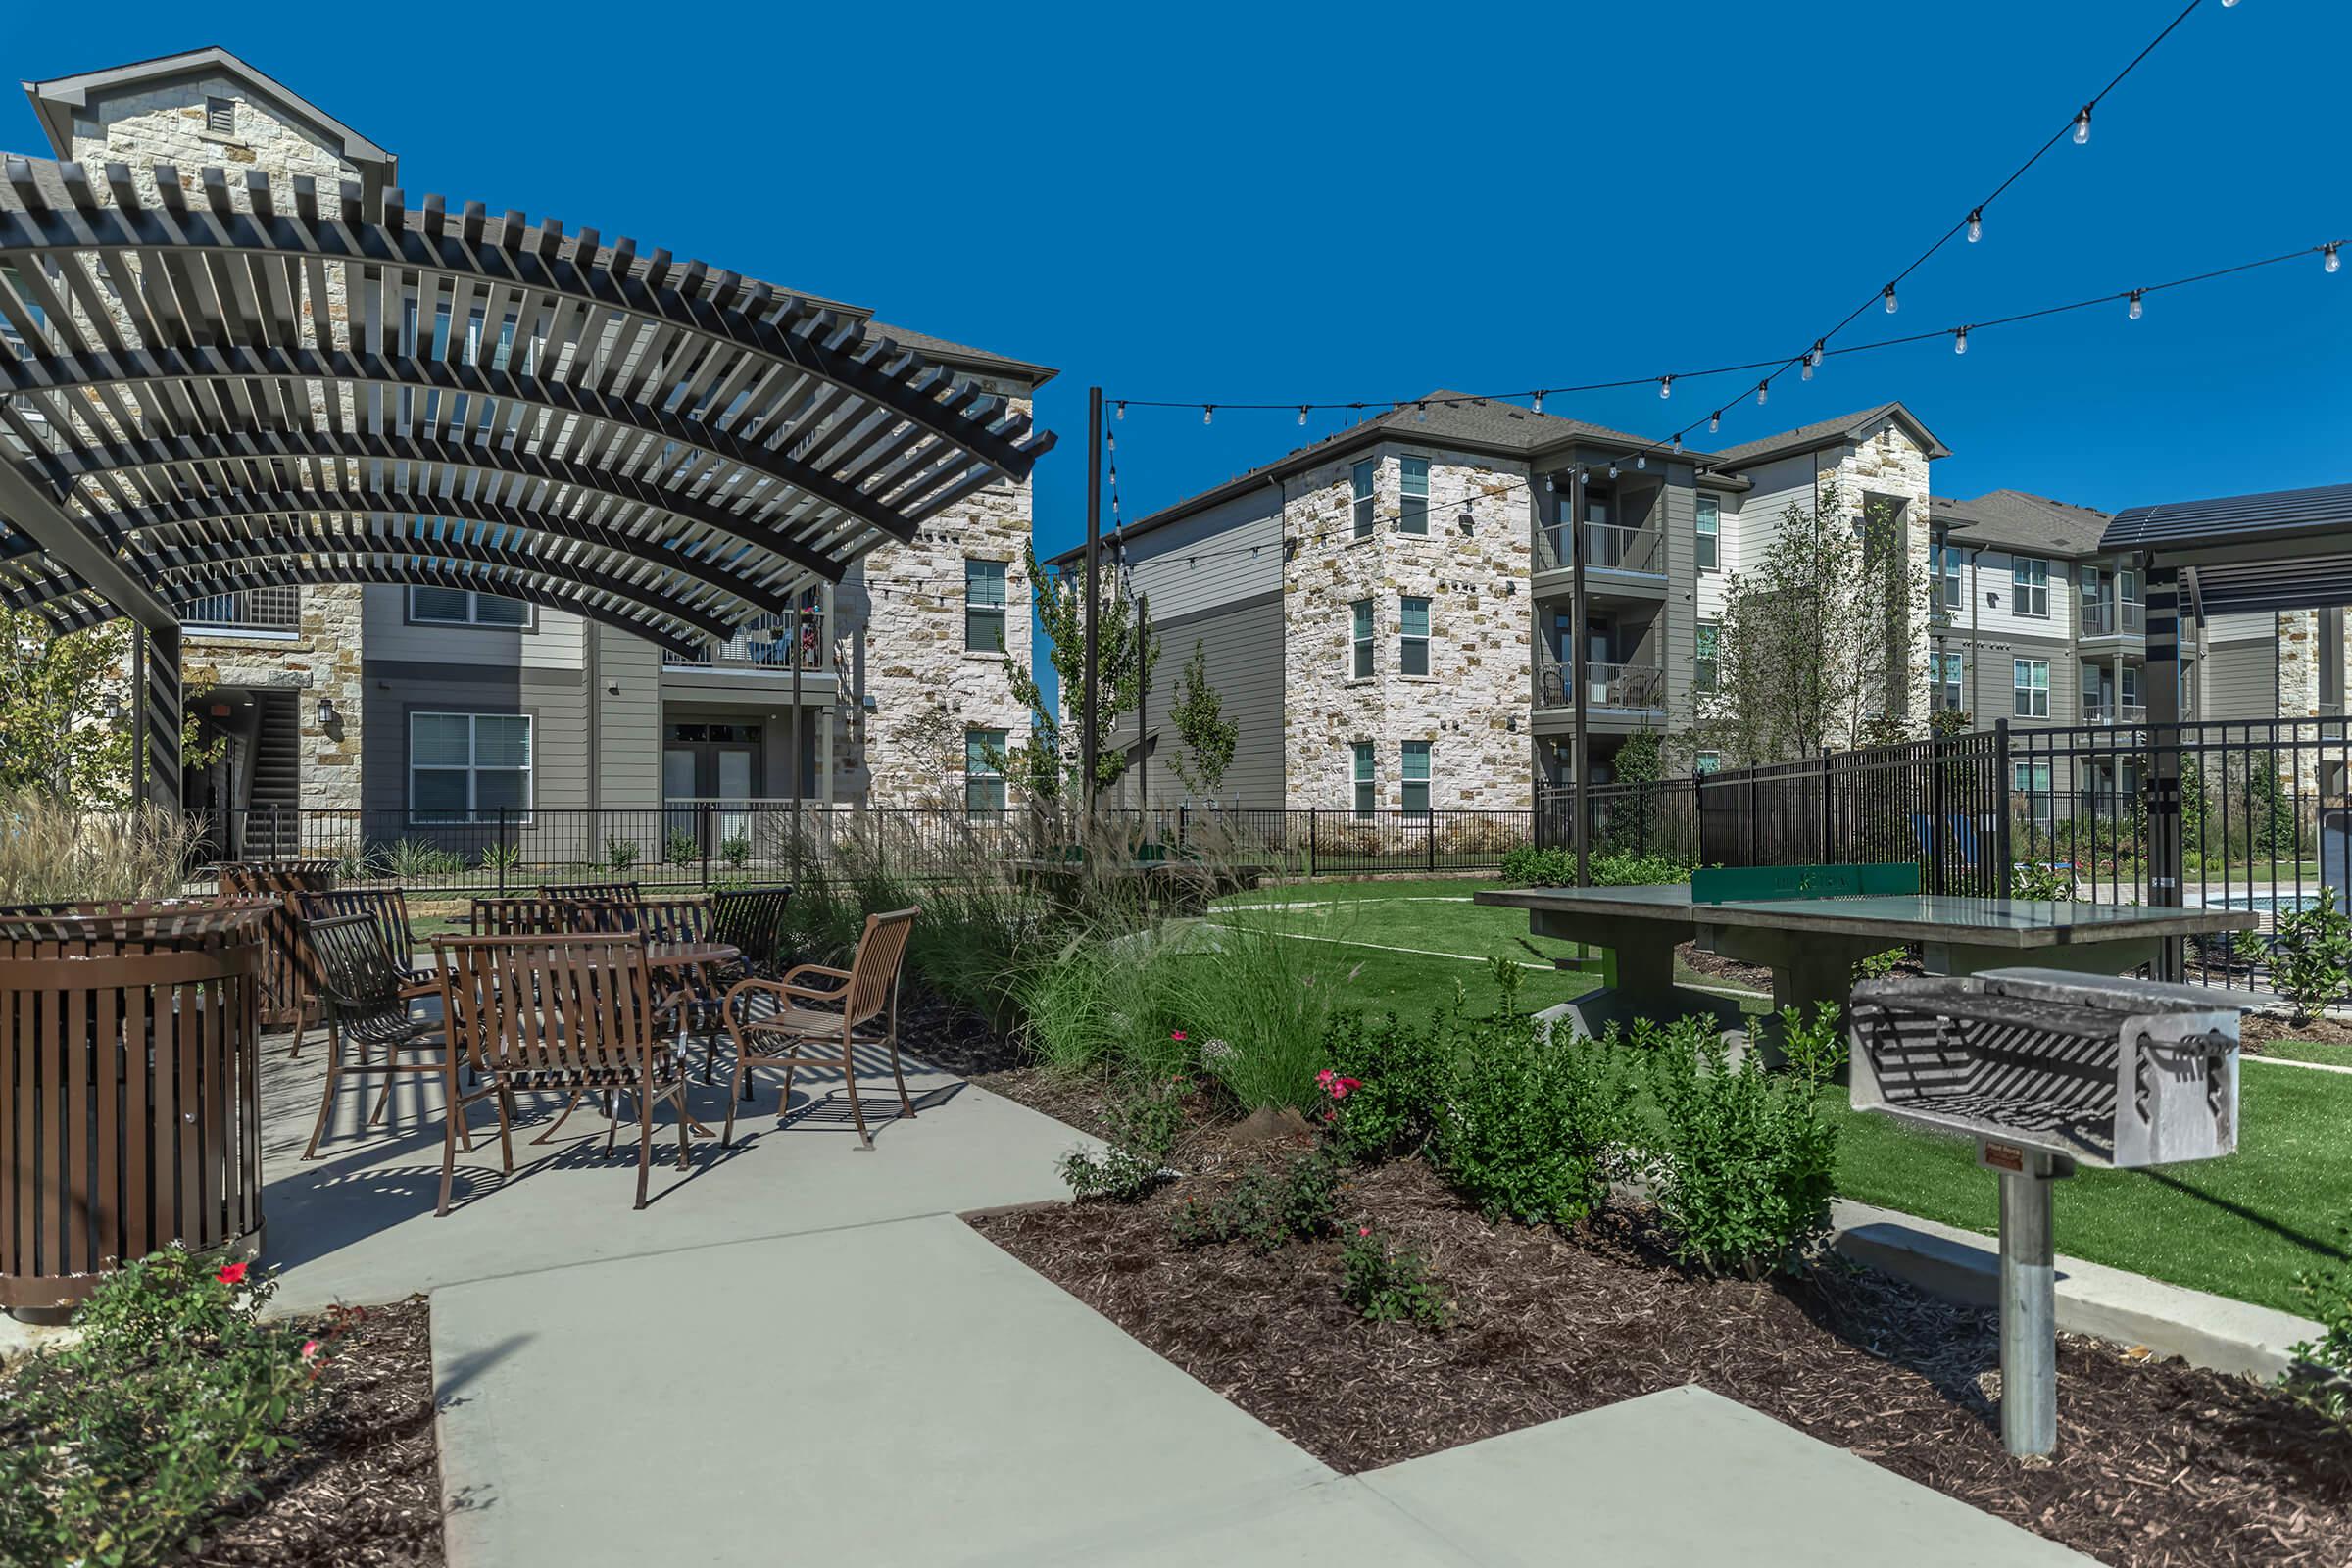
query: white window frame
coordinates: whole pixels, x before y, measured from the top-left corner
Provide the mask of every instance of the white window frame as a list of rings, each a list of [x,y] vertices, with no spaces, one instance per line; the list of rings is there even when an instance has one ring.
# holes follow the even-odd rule
[[[1693,776],[1706,776],[1720,772],[1723,767],[1720,751],[1708,750],[1696,752],[1693,762]]]
[[[2027,556],[2012,556],[2012,607],[2015,613],[2032,618],[2048,619],[2051,613],[2049,595],[2049,562],[2045,559]]]
[[[1407,740],[1399,743],[1399,767],[1400,807],[1407,816],[1426,818],[1434,814],[1435,753],[1433,740]],[[1417,752],[1422,760],[1422,778],[1412,778],[1410,763]],[[1422,790],[1422,802],[1417,808],[1413,803],[1412,792],[1417,784]]]
[[[1350,481],[1352,539],[1359,540],[1371,538],[1376,530],[1376,503],[1378,465],[1377,459],[1362,459],[1350,466]]]
[[[1720,498],[1700,493],[1695,499],[1694,529],[1694,558],[1698,574],[1715,574],[1721,571]]]
[[[2050,692],[2049,687],[2050,661],[2013,658],[2013,716],[2038,718],[2049,718]],[[2034,710],[2037,698],[2038,711]]]
[[[1964,653],[1931,653],[1931,710],[1957,712],[1966,710],[1966,662]]]
[[[421,709],[409,710],[405,760],[408,820],[415,826],[466,826],[498,819],[484,814],[479,805],[477,775],[483,770],[478,761],[478,721],[482,719],[519,719],[525,726],[525,761],[519,770],[523,776],[523,805],[505,820],[519,826],[530,826],[535,812],[536,767],[536,715],[526,712],[476,711]],[[464,816],[417,816],[415,724],[418,718],[463,718],[467,720],[467,761],[463,768],[433,764],[423,770],[440,773],[463,772],[466,775],[466,804]],[[515,771],[508,768],[495,768],[490,771]]]
[[[2046,833],[2050,830],[2054,814],[2053,771],[2051,762],[2017,760],[2012,763],[2012,794],[2026,796],[2029,818],[2036,829]]]
[[[1378,808],[1376,744],[1368,739],[1351,742],[1350,759],[1353,811],[1357,817],[1368,819],[1375,815]]]
[[[1960,549],[1947,541],[1936,547],[1936,579],[1934,586],[1937,603],[1946,610],[1959,609],[1965,601]]]
[[[1434,601],[1428,596],[1399,595],[1399,645],[1398,675],[1403,678],[1434,678],[1432,645],[1434,641]],[[1416,636],[1405,630],[1406,607],[1415,603],[1421,605],[1424,632]],[[1421,668],[1418,672],[1411,669],[1411,650],[1416,643],[1420,645]]]
[[[1007,780],[1003,769],[988,762],[985,753],[988,747],[1004,753],[1009,745],[1008,731],[976,726],[966,728],[964,735],[964,808],[967,818],[1007,809]],[[976,785],[993,787],[995,804],[991,806],[975,806],[973,792]],[[993,741],[985,739],[980,740],[981,751],[975,752],[975,737],[994,737]]]
[[[1703,694],[1715,694],[1720,688],[1720,621],[1702,620],[1697,622],[1694,631],[1694,654],[1692,671],[1692,689]]]
[[[409,624],[531,633],[537,631],[537,607],[526,601],[514,600],[473,589],[447,589],[437,585],[410,584],[404,589],[406,617]],[[467,618],[463,619],[420,614],[416,607],[417,592],[435,588],[440,591],[464,593],[466,597]],[[484,621],[478,616],[479,603],[485,597],[521,605],[525,617],[519,622]]]
[[[1010,584],[1009,562],[966,557],[965,562],[965,599],[963,638],[963,651],[967,653],[993,655],[1010,653],[1005,641],[1007,633]],[[999,569],[994,581],[999,595],[992,605],[973,598],[974,566],[993,566]],[[974,614],[994,615],[997,634],[996,646],[973,647]]]
[[[1349,680],[1371,679],[1376,673],[1377,615],[1375,600],[1368,598],[1350,602],[1348,607],[1349,622],[1349,662],[1348,667]]]
[[[1400,505],[1398,532],[1425,536],[1430,533],[1431,490],[1431,460],[1425,457],[1406,456],[1399,459],[1400,478]],[[1414,491],[1417,466],[1419,491]]]

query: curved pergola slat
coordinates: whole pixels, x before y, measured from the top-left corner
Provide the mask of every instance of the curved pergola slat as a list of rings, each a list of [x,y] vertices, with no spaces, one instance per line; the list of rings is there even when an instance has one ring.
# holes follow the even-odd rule
[[[859,312],[563,225],[428,199],[413,213],[397,190],[368,211],[355,184],[328,191],[300,177],[279,188],[259,172],[102,169],[9,157],[0,186],[0,320],[26,345],[24,360],[1,360],[0,593],[77,625],[113,607],[160,630],[156,597],[292,581],[507,583],[518,597],[624,624],[671,647],[729,633],[991,483],[1021,482],[1053,440],[1004,398],[870,329]]]

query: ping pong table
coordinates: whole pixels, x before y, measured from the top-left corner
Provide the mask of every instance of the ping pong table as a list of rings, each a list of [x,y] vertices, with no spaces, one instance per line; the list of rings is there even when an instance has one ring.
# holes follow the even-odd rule
[[[2250,910],[2132,906],[1880,892],[1843,895],[1709,899],[1703,870],[1697,900],[1690,884],[1480,891],[1477,904],[1526,908],[1534,934],[1609,950],[1614,961],[1604,988],[1569,1004],[1569,1013],[1588,1034],[1642,1016],[1665,1019],[1701,1011],[1738,1023],[1738,1007],[1725,997],[1674,985],[1673,951],[1686,941],[1724,957],[1772,969],[1774,1008],[1848,1003],[1853,963],[1898,945],[1919,944],[1930,974],[1959,975],[2023,964],[2114,976],[2153,960],[2166,938],[2256,928],[2257,916]]]

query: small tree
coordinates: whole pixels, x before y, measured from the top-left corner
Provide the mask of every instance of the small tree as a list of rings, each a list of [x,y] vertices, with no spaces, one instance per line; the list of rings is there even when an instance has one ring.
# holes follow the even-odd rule
[[[1048,702],[1026,660],[1006,649],[1008,677],[1014,697],[1031,711],[1030,734],[1008,751],[1003,764],[1009,779],[1038,798],[1058,800],[1066,789],[1080,794],[1082,761],[1078,748],[1064,737],[1066,718],[1084,698],[1084,594],[1081,574],[1048,574],[1040,569],[1032,544],[1023,545],[1037,620],[1047,633],[1061,699],[1058,710]],[[1159,639],[1150,626],[1148,606],[1106,563],[1098,618],[1098,686],[1095,705],[1095,732],[1099,741],[1108,738],[1120,716],[1140,710],[1159,654]],[[1099,789],[1116,784],[1128,766],[1124,753],[1099,745],[1095,782]]]
[[[136,730],[126,713],[140,698],[128,680],[133,632],[130,621],[117,619],[63,636],[33,612],[0,608],[0,798],[28,792],[90,809],[117,810],[129,805],[146,760],[136,757]],[[211,683],[193,672],[183,687],[182,756],[186,766],[201,766],[219,754],[224,742],[204,743],[194,704]]]
[[[1755,567],[1730,578],[1718,636],[1716,687],[1696,700],[1692,743],[1738,763],[1775,761],[1906,733],[1913,629],[1922,622],[1927,599],[1927,574],[1908,561],[1894,511],[1875,500],[1850,516],[1840,488],[1829,482],[1811,510],[1792,502]]]
[[[1237,750],[1238,724],[1223,715],[1220,697],[1208,680],[1204,643],[1197,637],[1195,648],[1182,672],[1170,719],[1183,746],[1183,753],[1171,760],[1174,773],[1187,790],[1213,797],[1231,765]]]
[[[2272,976],[2278,991],[2288,999],[2295,1022],[2306,1023],[2320,1016],[2325,1006],[2343,997],[2352,983],[2352,916],[2337,907],[2335,888],[2322,885],[2308,908],[2277,915]]]

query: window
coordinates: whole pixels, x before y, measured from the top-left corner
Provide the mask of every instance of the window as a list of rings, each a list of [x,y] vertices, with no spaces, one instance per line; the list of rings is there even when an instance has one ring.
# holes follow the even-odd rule
[[[1400,515],[1399,528],[1401,532],[1427,535],[1429,531],[1429,478],[1430,463],[1428,459],[1407,457],[1400,461]]]
[[[1931,707],[1937,710],[1958,712],[1965,710],[1964,680],[1964,655],[1954,654],[1931,654],[1930,685]]]
[[[1374,531],[1374,516],[1376,463],[1372,460],[1362,460],[1351,466],[1353,537],[1360,540],[1371,537]]]
[[[1358,741],[1352,745],[1353,792],[1355,813],[1360,817],[1372,817],[1376,808],[1376,787],[1374,746],[1370,741]]]
[[[1718,497],[1701,494],[1696,499],[1695,549],[1696,566],[1701,573],[1719,570],[1719,514],[1720,503]]]
[[[1935,603],[1944,609],[1958,609],[1964,602],[1960,563],[1961,552],[1958,547],[1945,543],[1936,546],[1936,562],[1932,591]]]
[[[1431,808],[1431,782],[1432,743],[1427,741],[1407,741],[1400,744],[1401,806],[1406,814],[1427,816]]]
[[[1399,672],[1408,676],[1427,676],[1430,672],[1430,602],[1428,598],[1401,597],[1401,629],[1399,655]]]
[[[1351,656],[1350,670],[1352,678],[1369,678],[1374,672],[1374,601],[1367,599],[1352,602],[1350,606],[1351,623]]]
[[[1713,693],[1718,689],[1719,671],[1719,624],[1701,621],[1696,628],[1696,650],[1693,668],[1693,688],[1701,693]]]
[[[413,586],[409,589],[408,617],[412,623],[504,628],[528,630],[532,623],[532,607],[524,602],[471,591],[426,586]]]
[[[1003,651],[1005,622],[1007,563],[966,559],[965,651],[995,653]]]
[[[2013,763],[2013,791],[2024,798],[2032,822],[2044,832],[2049,830],[2053,815],[2052,767],[2049,762],[2019,762]]]
[[[2013,601],[2016,612],[2023,615],[2046,618],[2050,614],[2048,584],[2048,562],[2039,559],[2016,556],[2012,562]]]
[[[413,712],[410,719],[410,811],[414,820],[433,822],[460,822],[489,819],[502,811],[527,814],[532,801],[532,720],[529,715]]]
[[[1702,776],[1720,772],[1722,764],[1720,753],[1715,751],[1700,751],[1695,756],[1693,769],[1695,774]]]
[[[1004,810],[1006,804],[1005,782],[1001,765],[1008,733],[1000,729],[967,729],[965,736],[965,803],[968,815]]]
[[[2049,662],[2044,660],[2013,660],[2014,713],[2018,716],[2049,717]]]
[[[206,129],[210,132],[221,135],[233,135],[235,129],[234,105],[230,99],[215,96],[207,96],[205,110]]]

